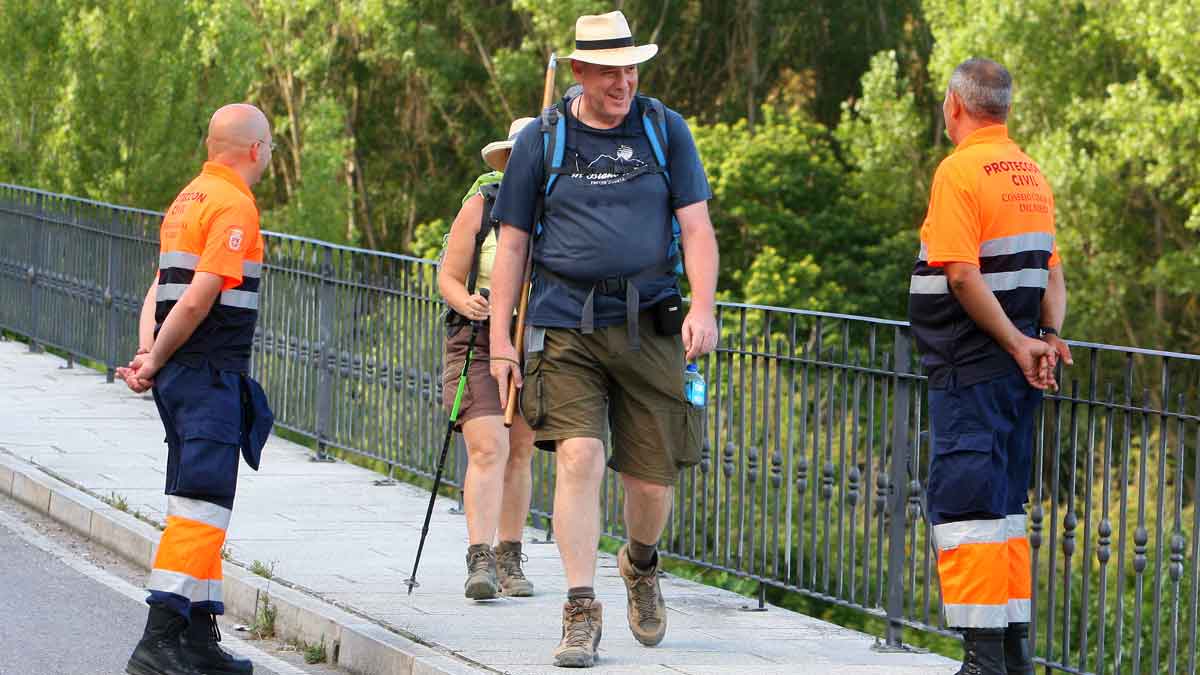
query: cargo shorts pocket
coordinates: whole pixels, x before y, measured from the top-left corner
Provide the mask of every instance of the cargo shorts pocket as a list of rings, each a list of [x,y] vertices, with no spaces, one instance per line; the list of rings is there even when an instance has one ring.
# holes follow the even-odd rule
[[[532,430],[537,430],[544,424],[546,416],[545,385],[543,369],[543,356],[539,353],[528,355],[523,374],[523,385],[519,395],[519,401],[522,415]]]
[[[677,469],[685,469],[699,464],[701,457],[701,449],[703,437],[704,410],[689,404],[684,404],[681,412],[675,415],[678,422],[673,425],[676,441],[672,454],[672,458]]]
[[[994,514],[1003,515],[1003,508],[997,499],[997,488],[1003,488],[1003,476],[997,476],[993,466],[993,451],[994,441],[992,432],[962,432],[955,434],[947,434],[945,438],[934,438],[928,485],[929,510],[949,516],[972,514]]]
[[[182,496],[194,495],[198,496],[231,497],[235,494],[240,453],[241,431],[237,426],[214,420],[204,420],[190,426],[181,433],[180,458],[176,480],[172,493]]]

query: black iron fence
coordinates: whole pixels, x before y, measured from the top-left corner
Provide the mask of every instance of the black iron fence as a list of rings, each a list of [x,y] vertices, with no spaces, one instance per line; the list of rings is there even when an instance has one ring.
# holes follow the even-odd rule
[[[935,561],[922,505],[928,466],[924,378],[917,373],[906,323],[769,307],[720,304],[721,345],[700,364],[710,389],[702,462],[682,477],[663,547],[673,557],[880,618],[887,624],[885,645],[899,647],[903,628],[948,635],[941,616]],[[1200,590],[1200,356],[1075,342],[1075,369],[1059,374],[1064,387],[1039,410],[1030,519],[1034,567],[1034,637],[1038,658],[1049,671],[1077,673],[1197,673]],[[331,448],[376,460],[381,470],[432,476],[446,421],[440,405],[442,314],[432,261],[268,233],[260,323],[254,346],[253,371],[271,396],[280,426],[315,441],[318,457]],[[156,267],[159,214],[0,184],[0,328],[25,336],[33,350],[45,345],[113,367],[129,358],[136,341],[136,313]],[[555,479],[551,456],[535,456],[533,510],[541,526],[548,527]],[[609,476],[602,492],[606,534],[622,538],[620,483]],[[447,473],[460,486],[466,458],[459,448]]]

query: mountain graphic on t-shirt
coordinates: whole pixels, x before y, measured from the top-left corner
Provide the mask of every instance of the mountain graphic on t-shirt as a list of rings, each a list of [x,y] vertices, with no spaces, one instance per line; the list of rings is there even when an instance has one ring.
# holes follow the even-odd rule
[[[616,150],[615,155],[601,154],[589,163],[585,169],[578,167],[578,155],[576,159],[577,165],[575,177],[585,177],[592,182],[610,182],[614,179],[635,172],[640,168],[646,166],[646,162],[635,157],[632,147],[625,145],[619,145]]]

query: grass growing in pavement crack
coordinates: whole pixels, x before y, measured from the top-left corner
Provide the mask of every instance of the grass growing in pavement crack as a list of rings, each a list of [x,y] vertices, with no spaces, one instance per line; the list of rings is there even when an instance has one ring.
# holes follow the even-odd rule
[[[269,566],[261,561],[259,560],[254,560],[250,567],[250,572],[267,579],[272,579],[275,562],[272,562]]]
[[[277,612],[277,608],[272,605],[268,596],[263,594],[253,625],[250,628],[251,635],[256,639],[260,640],[275,637],[275,623]]]
[[[129,507],[127,499],[124,496],[119,494],[114,491],[109,494],[111,495],[103,500],[105,501],[118,510],[124,512],[129,512]]]
[[[305,662],[309,664],[326,663],[328,656],[323,638],[320,643],[315,645],[306,643],[302,643]]]

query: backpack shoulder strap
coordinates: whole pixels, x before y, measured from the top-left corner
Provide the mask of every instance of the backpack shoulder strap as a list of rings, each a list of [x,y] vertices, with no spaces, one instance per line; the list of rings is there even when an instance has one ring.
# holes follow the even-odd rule
[[[566,138],[565,101],[560,102],[543,110],[541,117],[541,128],[543,137],[544,159],[543,195],[548,195],[552,189],[558,175],[556,170],[562,166],[565,152]]]
[[[638,95],[638,100],[642,115],[643,128],[648,138],[657,161],[661,168],[669,185],[668,157],[667,152],[669,145],[665,107],[659,99],[647,96]]]
[[[500,185],[499,181],[479,186],[478,191],[484,202],[482,209],[480,227],[475,237],[472,262],[466,285],[469,294],[474,294],[477,281],[482,247],[490,232],[498,229],[498,223],[492,216],[492,209],[498,195]]]

